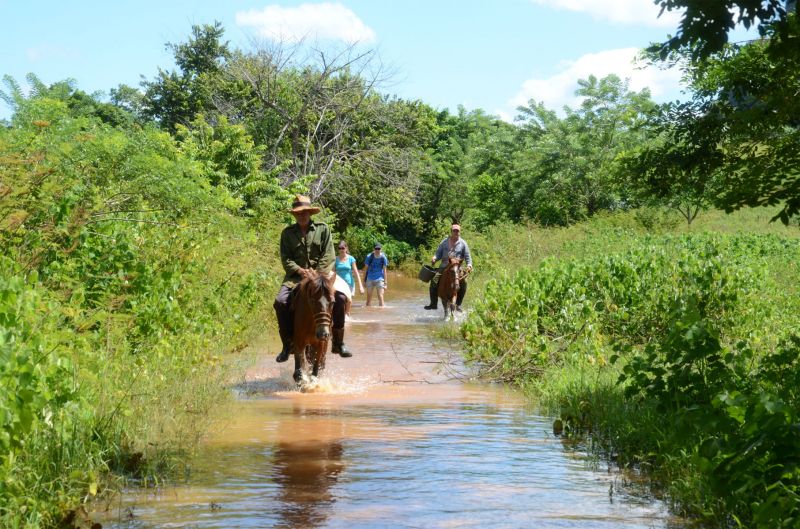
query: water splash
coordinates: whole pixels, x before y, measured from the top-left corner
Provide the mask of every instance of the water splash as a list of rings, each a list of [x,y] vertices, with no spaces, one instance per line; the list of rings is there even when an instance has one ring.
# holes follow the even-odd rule
[[[681,527],[646,490],[631,496],[613,471],[595,471],[593,463],[562,438],[552,437],[552,419],[535,413],[524,396],[510,389],[462,382],[459,341],[452,340],[465,313],[456,314],[456,323],[443,322],[441,311],[424,311],[428,287],[402,277],[393,277],[392,306],[385,309],[355,307],[344,338],[354,358],[329,355],[327,368],[311,391],[300,392],[292,378],[293,363],[274,363],[279,344],[271,343],[244,381],[230,388],[244,398],[229,408],[224,426],[204,441],[203,452],[194,462],[191,479],[151,498],[128,497],[103,525],[119,529],[193,527],[200,529],[275,527],[347,529],[445,527],[505,529],[530,526],[567,528],[608,527],[643,529]],[[136,519],[124,515],[135,510]]]
[[[292,387],[290,391],[275,391],[276,396],[284,396],[295,395],[299,393],[307,393],[331,395],[351,395],[362,394],[371,387],[381,382],[377,379],[369,376],[355,376],[345,373],[339,373],[335,371],[328,371],[321,377],[311,377],[311,381],[302,388]]]

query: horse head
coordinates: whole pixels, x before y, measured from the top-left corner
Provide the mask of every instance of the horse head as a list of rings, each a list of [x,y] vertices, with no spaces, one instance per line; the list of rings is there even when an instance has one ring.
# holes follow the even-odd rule
[[[455,304],[458,291],[460,287],[461,276],[460,275],[460,267],[462,260],[456,257],[450,257],[447,265],[443,272],[439,281],[438,292],[438,296],[442,302],[446,319],[449,312],[452,315],[455,310]]]
[[[335,293],[334,286],[335,275],[331,274],[329,278],[312,270],[307,277],[301,281],[298,295],[296,299],[298,303],[306,303],[310,313],[313,315],[315,334],[316,339],[320,341],[329,340],[331,333],[332,311]]]
[[[461,275],[460,274],[460,265],[462,260],[456,257],[450,257],[448,264],[445,271],[445,276],[448,282],[453,290],[453,292],[457,292],[460,286]]]

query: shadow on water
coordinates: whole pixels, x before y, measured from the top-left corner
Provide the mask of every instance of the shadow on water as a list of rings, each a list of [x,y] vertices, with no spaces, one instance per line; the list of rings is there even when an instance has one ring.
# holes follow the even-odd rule
[[[599,469],[578,449],[552,434],[552,418],[541,417],[522,395],[505,387],[467,383],[440,366],[442,361],[459,365],[458,342],[444,340],[452,324],[442,323],[441,314],[422,311],[428,290],[417,281],[395,277],[384,308],[355,306],[347,326],[346,342],[354,353],[353,359],[329,358],[328,368],[314,393],[300,393],[293,385],[290,366],[273,362],[278,344],[270,344],[245,381],[231,387],[239,397],[218,430],[205,440],[187,481],[150,492],[132,491],[123,497],[112,518],[102,519],[103,526],[130,529],[186,527],[205,529],[272,527],[350,529],[384,527],[419,528],[623,528],[638,529],[681,527],[662,504],[632,484],[635,479],[606,468]]]

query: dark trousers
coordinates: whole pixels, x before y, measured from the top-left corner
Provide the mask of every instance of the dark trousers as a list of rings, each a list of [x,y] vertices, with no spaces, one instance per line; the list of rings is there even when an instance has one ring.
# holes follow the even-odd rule
[[[296,292],[296,288],[291,288],[285,285],[282,285],[275,299],[273,306],[275,310],[281,339],[285,345],[292,339],[294,328],[294,315],[291,309],[291,301]],[[345,294],[336,291],[332,317],[332,330],[344,329],[345,321],[345,309],[347,298]]]
[[[432,306],[438,306],[438,283],[441,276],[436,275],[431,281],[429,289],[430,301]],[[467,283],[466,279],[462,279],[457,293],[456,302],[456,306],[461,306],[467,290]]]

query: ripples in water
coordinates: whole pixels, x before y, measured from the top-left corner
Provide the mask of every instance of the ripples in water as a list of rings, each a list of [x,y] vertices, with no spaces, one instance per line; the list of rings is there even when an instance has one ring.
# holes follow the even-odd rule
[[[269,352],[247,381],[234,387],[243,400],[236,403],[219,433],[207,440],[187,482],[150,493],[126,495],[113,520],[104,519],[104,525],[122,528],[317,528],[559,528],[642,528],[680,526],[666,511],[663,504],[644,494],[631,494],[623,474],[595,468],[582,454],[552,434],[552,419],[538,416],[522,396],[505,388],[448,381],[449,375],[436,369],[437,362],[453,351],[431,334],[442,315],[419,310],[428,292],[409,280],[394,277],[388,308],[355,308],[345,338],[356,356],[346,360],[333,356],[316,392],[303,394],[294,389],[290,367],[275,365]]]

